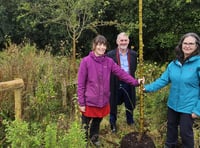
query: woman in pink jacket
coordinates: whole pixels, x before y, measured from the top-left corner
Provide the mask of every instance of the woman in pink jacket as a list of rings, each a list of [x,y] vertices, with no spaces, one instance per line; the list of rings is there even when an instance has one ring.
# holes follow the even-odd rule
[[[109,99],[110,95],[110,77],[111,73],[115,75],[125,82],[138,87],[140,83],[142,83],[143,79],[139,79],[137,80],[128,74],[123,70],[110,58],[105,55],[105,52],[107,48],[107,41],[105,37],[99,34],[93,41],[93,45],[92,50],[89,55],[83,58],[80,64],[78,75],[78,98],[79,108],[82,113],[82,122],[83,126],[86,131],[86,138],[89,138],[94,145],[99,146],[101,145],[98,139],[100,123],[104,116],[108,115],[110,111]],[[88,128],[90,130],[88,133]]]

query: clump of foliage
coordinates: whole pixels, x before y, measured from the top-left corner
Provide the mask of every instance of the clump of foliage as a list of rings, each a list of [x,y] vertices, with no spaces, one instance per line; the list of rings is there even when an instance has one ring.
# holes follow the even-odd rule
[[[23,121],[16,121],[18,120],[11,122],[7,122],[9,121],[4,120],[3,124],[4,123],[6,127],[5,132],[6,130],[6,137],[7,141],[10,145],[11,147],[16,148],[20,147],[23,148],[31,147],[35,148],[39,146],[40,146],[42,139],[42,132],[37,129],[36,124],[32,124],[30,127],[27,122]]]
[[[71,125],[71,127],[68,132],[66,142],[67,140],[67,145],[62,145],[69,148],[73,148],[77,147],[81,148],[85,148],[87,143],[85,135],[85,131],[84,130],[80,128],[80,124],[76,122],[72,122]]]
[[[76,147],[85,148],[86,146],[86,142],[84,132],[81,128],[80,124],[77,123],[77,121],[72,122],[70,127],[68,131],[61,132],[59,128],[58,130],[57,124],[53,123],[47,125],[45,129],[41,128],[39,123],[30,123],[23,121],[17,121],[17,120],[10,122],[4,120],[4,123],[6,127],[6,137],[8,144],[9,145],[13,148],[30,148],[28,147],[35,148],[39,148],[37,147],[46,148],[67,148],[65,147],[71,148]]]

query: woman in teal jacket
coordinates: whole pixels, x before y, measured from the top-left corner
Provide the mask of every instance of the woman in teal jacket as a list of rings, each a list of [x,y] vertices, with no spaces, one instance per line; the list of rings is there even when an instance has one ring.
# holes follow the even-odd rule
[[[199,36],[195,33],[188,33],[183,36],[175,49],[176,53],[176,59],[169,64],[165,72],[161,75],[162,76],[150,84],[144,86],[144,92],[154,92],[160,89],[170,83],[170,91],[167,104],[168,105],[167,126],[167,138],[165,144],[165,148],[175,148],[177,144],[178,138],[178,126],[180,126],[180,135],[182,140],[182,144],[184,148],[194,148],[194,140],[193,127],[192,129],[194,119],[200,116],[200,40]]]

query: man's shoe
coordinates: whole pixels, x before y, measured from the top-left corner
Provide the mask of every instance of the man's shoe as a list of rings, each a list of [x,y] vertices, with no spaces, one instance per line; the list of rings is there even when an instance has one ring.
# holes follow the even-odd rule
[[[133,123],[128,123],[128,126],[132,129],[136,131],[137,130],[135,124]]]
[[[111,131],[112,133],[116,133],[117,131],[117,129],[116,124],[111,124]]]
[[[130,126],[134,126],[134,123],[126,123]]]

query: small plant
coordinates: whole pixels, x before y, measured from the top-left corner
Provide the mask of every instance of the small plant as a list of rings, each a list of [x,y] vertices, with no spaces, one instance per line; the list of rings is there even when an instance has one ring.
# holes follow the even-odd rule
[[[22,121],[16,120],[11,122],[4,120],[3,123],[5,126],[6,136],[6,140],[7,144],[13,148],[39,148],[37,147],[44,148],[85,148],[87,142],[85,138],[85,134],[81,127],[77,121],[73,121],[68,131],[58,132],[57,124],[55,123],[47,124],[45,132],[44,129],[38,124],[34,123],[30,124],[24,121]]]
[[[51,125],[47,125],[44,139],[45,141],[45,148],[56,148],[57,146],[57,132],[56,125],[54,124],[49,124]]]
[[[72,122],[72,123],[67,135],[67,148],[85,148],[87,143],[84,130],[82,129],[81,128],[80,124],[76,122]]]
[[[39,130],[38,130],[36,125],[34,124],[30,127],[28,123],[24,121],[18,121],[16,120],[12,122],[9,122],[5,120],[2,122],[4,123],[6,127],[5,132],[6,130],[6,135],[7,141],[11,146],[13,148],[27,148],[31,147],[32,148],[36,148],[40,146],[41,144],[42,136],[42,132]]]

